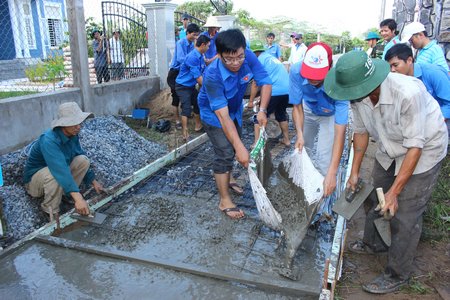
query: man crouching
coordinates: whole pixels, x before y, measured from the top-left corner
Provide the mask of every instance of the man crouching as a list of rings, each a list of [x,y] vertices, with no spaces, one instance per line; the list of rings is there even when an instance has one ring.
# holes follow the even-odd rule
[[[51,128],[42,134],[32,148],[25,167],[24,176],[24,181],[27,192],[33,197],[44,197],[41,206],[42,210],[50,215],[50,220],[53,220],[54,215],[59,213],[59,209],[63,193],[71,196],[74,201],[76,210],[79,214],[86,215],[90,213],[88,204],[80,192],[79,187],[82,181],[93,186],[97,193],[103,192],[103,186],[95,180],[95,176],[93,172],[90,168],[90,163],[83,150],[80,144],[78,135],[80,131],[82,122],[89,117],[93,117],[93,113],[82,112],[77,103],[73,102],[64,103],[59,106],[57,119],[52,122]]]

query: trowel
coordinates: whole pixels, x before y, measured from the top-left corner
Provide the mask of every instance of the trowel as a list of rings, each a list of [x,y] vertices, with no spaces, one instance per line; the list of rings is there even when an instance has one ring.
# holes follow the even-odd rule
[[[391,246],[391,233],[390,220],[392,217],[389,212],[385,212],[385,214],[381,217],[375,220],[374,219],[374,224],[384,243],[389,247]],[[384,193],[382,188],[377,188],[376,191],[379,203],[379,205],[377,208],[381,209],[383,208],[385,204],[385,200]]]
[[[359,179],[355,190],[352,190],[350,187],[345,189],[333,206],[332,210],[343,217],[347,220],[351,219],[351,218],[364,201],[365,201],[374,188],[371,184],[365,182],[361,179]]]
[[[96,211],[91,210],[89,214],[90,215],[82,215],[76,212],[72,213],[71,216],[73,218],[82,221],[90,223],[98,224],[102,224],[105,219],[106,219],[107,215],[102,213],[94,212]]]

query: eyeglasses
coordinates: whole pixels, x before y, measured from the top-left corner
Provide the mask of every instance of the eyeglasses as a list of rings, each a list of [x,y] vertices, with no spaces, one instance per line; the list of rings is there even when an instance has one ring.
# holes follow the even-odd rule
[[[240,56],[235,58],[226,58],[222,56],[223,62],[228,65],[234,64],[238,64],[242,63],[245,59],[246,58],[245,55]]]

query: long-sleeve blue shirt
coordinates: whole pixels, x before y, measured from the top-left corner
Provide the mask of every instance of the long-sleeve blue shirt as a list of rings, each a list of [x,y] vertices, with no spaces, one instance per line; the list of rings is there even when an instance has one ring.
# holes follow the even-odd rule
[[[174,55],[171,63],[170,66],[171,69],[180,70],[181,64],[185,61],[186,55],[190,53],[194,48],[194,43],[187,40],[187,38],[183,38],[185,39],[180,39],[176,44]]]
[[[203,73],[206,66],[205,60],[203,55],[196,49],[192,50],[186,57],[185,61],[181,66],[180,71],[176,79],[176,83],[185,86],[192,87],[196,85],[198,79]]]
[[[50,172],[58,183],[63,189],[66,194],[73,192],[79,192],[79,188],[74,180],[70,170],[70,165],[75,156],[81,155],[85,155],[85,153],[81,147],[78,136],[68,138],[62,131],[61,128],[58,127],[53,130],[49,129],[40,136],[37,142],[33,145],[24,170],[24,183],[29,183],[34,174],[43,168],[48,167]],[[91,184],[95,177],[95,175],[90,167],[83,180],[87,184]]]

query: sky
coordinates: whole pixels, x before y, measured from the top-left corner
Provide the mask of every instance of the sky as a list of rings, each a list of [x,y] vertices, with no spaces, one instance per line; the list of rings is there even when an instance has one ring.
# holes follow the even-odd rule
[[[283,16],[296,19],[299,21],[306,21],[312,25],[317,24],[328,33],[340,35],[343,31],[349,31],[353,37],[358,37],[363,38],[362,34],[366,32],[369,28],[377,28],[380,21],[381,6],[382,0],[312,0],[308,1],[300,0],[233,0],[234,10],[240,9],[244,9],[250,12],[250,16],[258,20],[269,20],[276,16]],[[101,16],[101,12],[95,8],[100,5],[94,5],[94,1],[89,3],[89,9],[85,11],[86,17],[93,15],[97,18],[97,15]],[[394,0],[386,0],[385,18],[391,17],[392,7]],[[144,3],[153,2],[153,0],[130,0],[135,3]],[[172,0],[172,3],[181,4],[187,0]]]
[[[250,12],[251,17],[260,20],[269,19],[276,16],[284,16],[296,19],[299,21],[306,21],[312,24],[318,24],[327,29],[328,33],[340,35],[343,31],[350,31],[353,37],[360,36],[370,28],[374,27],[378,28],[380,20],[381,6],[382,0],[309,0],[311,1],[299,0],[233,0],[233,9],[244,9]],[[391,17],[393,0],[386,0],[386,7],[385,18]],[[185,0],[172,0],[173,3],[182,4]]]

